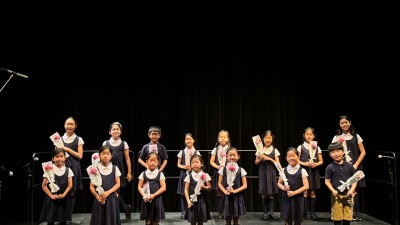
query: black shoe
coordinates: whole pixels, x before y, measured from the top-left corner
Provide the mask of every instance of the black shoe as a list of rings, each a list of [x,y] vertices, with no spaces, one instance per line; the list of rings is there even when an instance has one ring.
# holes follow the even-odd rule
[[[315,213],[310,213],[310,218],[311,220],[315,220],[318,219],[318,218]]]
[[[303,217],[307,220],[310,220],[311,219],[310,214],[311,213],[306,213],[305,217]]]
[[[269,218],[268,213],[264,213],[262,219],[263,220],[268,220]]]
[[[279,217],[275,216],[273,213],[269,213],[269,218],[276,220],[279,220]]]
[[[129,205],[127,205],[127,211],[125,212],[126,220],[131,220],[131,206]]]
[[[181,217],[181,219],[185,219],[185,212],[182,212],[180,219]]]

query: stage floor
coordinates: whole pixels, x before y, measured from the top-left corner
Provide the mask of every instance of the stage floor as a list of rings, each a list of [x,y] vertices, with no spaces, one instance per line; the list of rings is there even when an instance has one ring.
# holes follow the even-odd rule
[[[247,215],[240,218],[240,225],[263,225],[267,224],[272,225],[280,225],[284,224],[284,220],[270,220],[266,221],[261,219],[263,212],[248,212]],[[181,213],[177,212],[166,212],[166,219],[160,222],[160,225],[185,225],[189,224],[186,220],[180,219]],[[304,220],[302,224],[319,225],[323,224],[330,225],[334,223],[330,219],[330,213],[326,212],[321,212],[317,214],[319,220]],[[390,224],[369,216],[365,214],[360,213],[361,221],[355,221],[351,224],[360,225],[390,225]],[[73,224],[89,225],[90,218],[90,214],[73,214]],[[139,213],[131,213],[132,217],[130,221],[125,221],[125,214],[121,214],[121,221],[123,225],[128,224],[142,224],[144,225],[144,221],[139,221]],[[216,213],[212,212],[212,219],[204,224],[224,225],[224,219],[217,219]],[[46,223],[42,223],[39,225],[46,225]],[[276,215],[280,215],[277,212]]]

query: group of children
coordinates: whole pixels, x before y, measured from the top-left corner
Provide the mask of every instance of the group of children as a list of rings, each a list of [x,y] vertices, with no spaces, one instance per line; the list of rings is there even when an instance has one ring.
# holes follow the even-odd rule
[[[210,165],[213,169],[211,176],[204,171],[204,160],[200,153],[194,146],[195,139],[191,133],[185,134],[185,148],[179,152],[177,166],[180,170],[177,192],[181,197],[182,219],[186,219],[191,224],[204,224],[211,218],[207,197],[207,191],[216,190],[219,218],[224,218],[226,224],[239,224],[239,218],[247,213],[242,192],[247,189],[246,170],[237,164],[240,157],[239,151],[231,145],[228,131],[222,129],[218,134],[217,141],[211,152]],[[303,133],[304,143],[297,148],[289,147],[286,152],[287,167],[281,168],[279,160],[280,153],[273,144],[274,136],[269,130],[262,135],[263,149],[256,151],[255,165],[259,165],[259,193],[262,197],[263,219],[280,219],[274,213],[274,200],[279,188],[282,192],[281,213],[280,218],[284,219],[286,224],[302,224],[303,218],[316,219],[315,210],[316,190],[320,188],[319,168],[323,163],[322,152],[314,140],[315,133],[313,128],[307,127]],[[90,190],[94,197],[90,224],[102,225],[121,224],[119,213],[121,205],[126,214],[126,218],[130,220],[130,209],[123,200],[123,187],[133,179],[128,144],[120,138],[122,127],[120,123],[116,122],[110,125],[110,139],[104,142],[98,153],[100,162],[93,168],[87,169],[89,176],[98,176],[100,181],[91,180]],[[83,189],[81,180],[82,174],[79,162],[83,153],[83,140],[74,133],[76,122],[73,118],[68,118],[65,123],[66,132],[62,138],[65,147],[55,149],[52,158],[52,177],[45,172],[42,187],[46,195],[40,218],[41,222],[66,224],[71,220],[74,202],[74,190]],[[362,170],[361,163],[366,154],[361,137],[356,134],[348,117],[342,116],[339,121],[340,131],[334,138],[328,148],[332,161],[325,169],[325,184],[332,193],[331,218],[335,224],[349,224],[353,217],[353,198],[355,201],[357,183],[352,184],[351,188],[339,192],[338,187],[358,170]],[[167,149],[158,141],[161,136],[161,128],[153,126],[148,130],[149,143],[143,146],[137,162],[146,169],[138,176],[138,191],[143,199],[139,218],[147,224],[155,225],[165,218],[164,206],[162,196],[166,189],[164,171],[168,161]],[[127,165],[128,173],[124,172],[123,157]],[[73,158],[78,162],[78,166],[74,166]],[[54,191],[54,184],[58,185],[58,190]],[[279,180],[275,179],[279,171]]]

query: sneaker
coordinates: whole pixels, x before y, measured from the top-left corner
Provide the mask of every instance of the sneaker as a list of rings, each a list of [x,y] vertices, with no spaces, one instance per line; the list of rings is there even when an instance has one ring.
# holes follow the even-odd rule
[[[185,212],[182,212],[180,219],[181,217],[181,219],[185,219]]]
[[[262,219],[263,220],[268,220],[269,218],[269,217],[268,213],[264,213]]]
[[[357,216],[354,216],[352,221],[361,221],[361,218]]]
[[[311,213],[307,212],[304,218],[307,220],[310,220],[311,218],[310,214]]]

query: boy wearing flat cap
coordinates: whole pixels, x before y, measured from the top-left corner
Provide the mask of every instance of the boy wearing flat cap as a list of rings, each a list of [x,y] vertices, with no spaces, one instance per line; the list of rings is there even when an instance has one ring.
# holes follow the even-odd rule
[[[333,161],[326,167],[325,176],[325,184],[331,192],[331,220],[333,220],[335,225],[349,225],[352,220],[353,216],[353,197],[354,193],[357,183],[353,183],[350,189],[345,188],[342,192],[338,188],[342,183],[347,181],[355,172],[355,170],[351,163],[343,161],[344,153],[344,149],[341,143],[336,142],[328,145],[328,150],[329,154]]]

